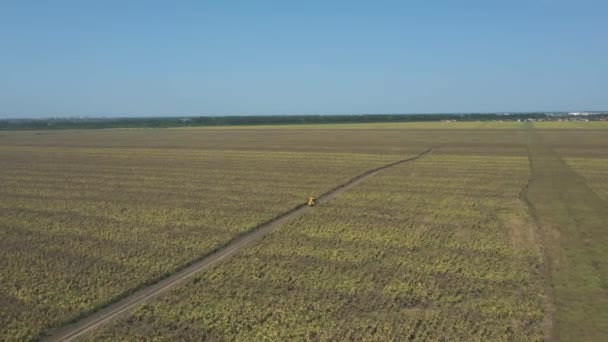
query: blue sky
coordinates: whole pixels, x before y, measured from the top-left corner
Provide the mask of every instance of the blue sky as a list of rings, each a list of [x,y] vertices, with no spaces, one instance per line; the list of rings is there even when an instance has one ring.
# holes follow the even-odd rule
[[[60,115],[113,116],[376,113],[457,112],[568,110],[608,110],[608,2],[543,0],[511,1],[221,1],[52,1],[0,0],[0,117],[34,117]]]

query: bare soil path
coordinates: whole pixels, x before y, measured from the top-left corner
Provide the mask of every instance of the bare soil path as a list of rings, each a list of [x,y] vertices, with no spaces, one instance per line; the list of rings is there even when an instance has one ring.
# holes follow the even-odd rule
[[[102,309],[71,324],[49,331],[41,338],[46,341],[71,341],[99,327],[120,315],[128,312],[146,301],[158,296],[202,271],[206,270],[231,256],[244,247],[250,244],[282,223],[302,214],[308,210],[315,209],[302,204],[268,221],[259,225],[247,233],[236,238],[220,249],[162,280],[149,286],[145,287]],[[325,193],[318,197],[318,204],[326,203],[336,196],[356,186],[361,182],[388,168],[420,158],[432,152],[432,148],[413,157],[405,159],[373,169],[367,171],[353,178],[347,182]]]
[[[605,341],[608,333],[608,263],[608,204],[599,197],[588,185],[583,177],[572,170],[562,159],[560,155],[544,143],[540,134],[535,129],[529,128],[528,148],[531,167],[531,176],[529,185],[523,194],[532,214],[540,227],[540,234],[546,258],[548,293],[551,297],[552,307],[548,313],[552,320],[547,336],[547,340],[575,341]]]

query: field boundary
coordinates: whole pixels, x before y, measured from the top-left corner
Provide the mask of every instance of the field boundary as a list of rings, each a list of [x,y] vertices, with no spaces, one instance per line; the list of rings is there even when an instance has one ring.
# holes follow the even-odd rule
[[[68,324],[49,330],[40,337],[43,341],[71,341],[101,326],[120,315],[127,313],[139,305],[165,292],[195,275],[211,267],[228,258],[243,248],[261,237],[286,220],[296,217],[311,209],[303,203],[279,215],[268,221],[262,223],[229,241],[210,253],[184,266],[173,273],[151,282],[110,302],[103,307],[88,314],[84,314]],[[339,194],[353,188],[364,180],[388,168],[418,159],[432,152],[434,148],[430,148],[412,157],[396,161],[364,172],[318,196],[318,202],[322,204],[327,202]]]
[[[530,174],[526,184],[522,189],[519,195],[520,200],[526,205],[528,214],[534,223],[536,229],[535,234],[537,238],[537,245],[540,250],[542,263],[540,267],[540,271],[543,278],[543,285],[546,297],[545,302],[545,316],[543,320],[543,332],[545,341],[555,341],[555,336],[554,318],[555,314],[555,297],[553,288],[551,285],[552,265],[551,254],[548,248],[547,238],[546,234],[543,230],[541,221],[534,205],[530,199],[529,190],[530,192],[530,186],[535,180],[534,166],[530,149],[531,137],[529,131],[528,141],[526,147],[527,156]]]
[[[605,305],[608,301],[608,281],[606,276],[608,268],[605,256],[605,246],[608,239],[604,225],[608,220],[608,204],[595,193],[582,175],[573,170],[553,147],[543,141],[543,137],[535,128],[529,127],[528,136],[528,152],[531,174],[529,183],[522,193],[532,218],[536,221],[545,264],[542,270],[546,278],[547,314],[546,340],[602,340],[608,330],[606,323]]]

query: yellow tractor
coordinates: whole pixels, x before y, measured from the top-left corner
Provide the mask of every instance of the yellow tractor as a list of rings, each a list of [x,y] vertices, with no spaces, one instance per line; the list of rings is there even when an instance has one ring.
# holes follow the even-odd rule
[[[317,203],[317,199],[315,197],[311,196],[308,197],[307,205],[311,207],[316,205]]]

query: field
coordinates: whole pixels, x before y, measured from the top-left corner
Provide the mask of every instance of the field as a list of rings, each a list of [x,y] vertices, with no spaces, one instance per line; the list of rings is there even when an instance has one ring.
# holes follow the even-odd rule
[[[570,122],[548,121],[538,122],[533,125],[537,128],[544,129],[604,129],[608,128],[608,121],[600,121],[586,122],[582,121]]]
[[[608,202],[602,197],[604,185],[597,181],[606,178],[605,158],[597,157],[606,152],[606,146],[600,144],[596,145],[598,151],[593,151],[593,141],[599,136],[590,134],[578,142],[579,148],[565,149],[566,135],[559,141],[553,133],[531,131],[530,136],[530,155],[533,180],[528,190],[527,198],[531,205],[532,212],[540,225],[548,266],[551,270],[549,278],[555,306],[553,318],[555,326],[555,335],[563,341],[581,340],[590,341],[602,341],[608,334],[608,288],[608,251],[605,247],[608,243],[608,232],[605,227],[608,220]],[[568,151],[571,155],[566,158],[557,151]],[[576,155],[577,151],[581,155],[588,155],[593,157],[581,158]]]
[[[267,125],[245,126],[234,126],[229,128],[232,130],[257,130],[262,129],[266,130],[270,129],[275,130],[334,130],[338,129],[353,130],[388,129],[405,129],[409,130],[416,129],[430,129],[434,130],[439,129],[514,129],[520,129],[524,127],[525,123],[512,121],[466,121],[461,122],[407,122],[397,123],[393,122],[381,123],[370,123],[354,124],[350,123],[342,124],[312,124],[290,125]],[[228,127],[205,127],[199,129],[208,130],[226,130]],[[196,129],[194,128],[182,128],[185,129]]]
[[[583,177],[585,182],[590,189],[594,192],[604,201],[608,201],[608,158],[568,158],[564,160],[570,168],[579,175]]]
[[[196,129],[138,129],[7,132],[0,133],[0,230],[3,238],[0,242],[0,340],[31,339],[89,313],[218,250],[234,238],[302,203],[309,194],[321,194],[368,170],[412,156],[433,147],[432,153],[387,169],[297,217],[280,224],[259,241],[238,251],[234,256],[81,338],[87,340],[147,339],[328,340],[600,340],[608,334],[608,301],[607,230],[608,130],[599,125],[581,127],[581,123],[560,123],[560,127],[507,122],[481,123],[432,123],[281,126]]]
[[[93,340],[114,340],[121,336],[131,340],[149,337],[161,337],[173,340],[197,338],[239,340],[299,340],[304,339],[337,340],[397,340],[405,336],[421,340],[440,339],[497,340],[511,338],[538,338],[542,336],[544,301],[542,278],[538,270],[541,259],[537,246],[534,226],[528,220],[525,205],[517,198],[528,177],[527,158],[431,156],[417,162],[396,167],[341,196],[328,205],[307,213],[266,237],[261,243],[244,251],[229,262],[203,274],[154,303],[142,307],[118,323],[92,336]]]
[[[0,325],[3,336],[22,338],[34,336],[50,325],[70,320],[207,254],[241,233],[303,202],[309,194],[316,194],[333,187],[370,168],[396,160],[396,156],[355,154],[173,150],[64,148],[0,147],[0,158],[4,164],[0,172],[0,209],[2,236],[0,247],[2,276]],[[325,177],[318,177],[307,170],[312,162]]]

